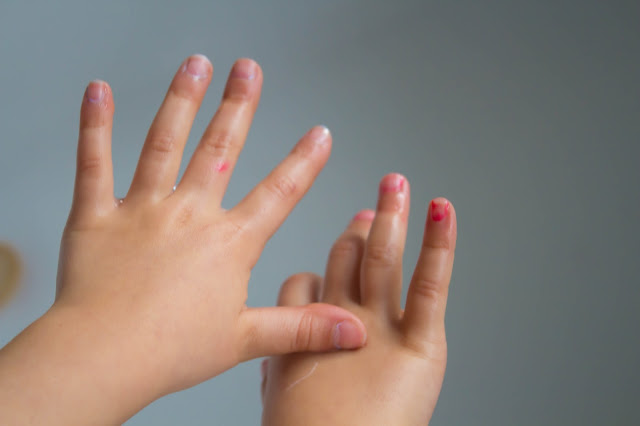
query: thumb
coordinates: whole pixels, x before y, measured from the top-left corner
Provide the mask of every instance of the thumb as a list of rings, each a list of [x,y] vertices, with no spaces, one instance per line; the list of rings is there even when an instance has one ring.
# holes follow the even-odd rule
[[[240,355],[243,361],[260,357],[284,354],[295,352],[318,351],[328,351],[338,349],[354,349],[363,346],[366,341],[366,332],[364,324],[353,313],[333,305],[320,303],[315,303],[304,306],[286,307],[252,308],[243,312],[241,319],[244,329],[242,334],[243,338],[243,349]]]

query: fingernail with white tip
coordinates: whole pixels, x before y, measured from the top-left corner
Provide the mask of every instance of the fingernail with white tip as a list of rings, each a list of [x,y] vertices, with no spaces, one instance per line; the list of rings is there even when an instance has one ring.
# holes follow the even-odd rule
[[[328,139],[330,135],[329,129],[325,126],[316,126],[309,132],[309,136],[311,140],[318,144],[324,144]]]
[[[183,66],[182,70],[196,80],[200,80],[204,79],[208,76],[210,67],[210,61],[205,56],[200,54],[196,54],[188,58]]]

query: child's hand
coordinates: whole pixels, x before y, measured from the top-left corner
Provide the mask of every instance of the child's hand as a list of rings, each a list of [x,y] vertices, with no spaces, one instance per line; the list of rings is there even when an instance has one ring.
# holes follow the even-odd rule
[[[232,68],[220,107],[204,134],[174,192],[185,142],[212,75],[212,66],[203,56],[188,57],[177,73],[148,134],[130,190],[123,200],[114,199],[111,154],[111,127],[114,108],[110,88],[104,81],[89,84],[81,108],[76,184],[71,212],[62,240],[56,300],[51,310],[0,352],[0,420],[23,407],[37,424],[112,423],[123,421],[157,397],[198,384],[248,359],[297,351],[317,351],[359,347],[365,342],[364,326],[354,314],[335,306],[319,304],[304,307],[248,308],[245,304],[250,273],[266,243],[311,185],[328,158],[332,139],[324,127],[315,127],[300,140],[288,157],[235,207],[227,211],[219,206],[257,107],[262,83],[262,72],[255,62],[241,58]]]
[[[329,257],[324,284],[321,278],[310,274],[292,276],[282,287],[279,298],[280,306],[299,306],[320,301],[344,307],[358,315],[367,326],[367,346],[357,351],[322,354],[295,354],[270,358],[263,366],[262,390],[264,407],[263,425],[426,425],[430,419],[437,401],[445,371],[447,352],[444,323],[448,287],[452,270],[456,238],[456,219],[453,207],[447,200],[440,198],[431,201],[422,250],[411,283],[404,312],[400,308],[402,280],[402,257],[405,240],[409,207],[409,184],[401,175],[388,175],[381,182],[377,212],[363,211],[358,214],[335,244]]]

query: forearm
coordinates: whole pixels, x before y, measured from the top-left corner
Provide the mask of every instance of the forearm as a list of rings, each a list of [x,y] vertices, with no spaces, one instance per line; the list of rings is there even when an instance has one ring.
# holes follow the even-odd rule
[[[121,345],[110,345],[114,340],[105,335],[87,318],[69,310],[52,309],[31,325],[0,351],[0,424],[46,424],[50,425],[99,424],[120,424],[156,398],[150,385],[149,370],[130,368],[137,363],[126,362],[129,354],[125,354]]]

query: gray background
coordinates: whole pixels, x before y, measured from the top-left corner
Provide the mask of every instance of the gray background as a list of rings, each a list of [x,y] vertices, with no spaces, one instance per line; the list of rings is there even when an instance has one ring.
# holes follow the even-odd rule
[[[188,156],[216,107],[228,69],[236,57],[249,56],[261,62],[265,77],[263,100],[224,204],[230,207],[277,163],[306,129],[319,122],[328,125],[334,133],[334,155],[312,190],[266,248],[250,283],[250,305],[272,305],[281,280],[300,269],[321,272],[331,243],[357,209],[375,206],[377,182],[387,171],[403,172],[411,181],[413,193],[405,272],[409,275],[417,257],[426,207],[430,198],[444,194],[456,204],[459,222],[459,241],[447,319],[451,359],[433,425],[561,425],[640,424],[639,400],[639,237],[640,5],[637,1],[293,1],[109,1],[23,2],[3,0],[0,4],[0,183],[0,238],[12,242],[22,254],[27,268],[20,293],[0,314],[0,345],[5,343],[52,303],[59,240],[71,200],[79,106],[86,82],[99,77],[112,83],[116,105],[114,151],[117,196],[126,193],[146,130],[173,74],[185,56],[198,51],[209,56],[217,70],[186,150]],[[157,401],[130,421],[130,425],[209,424],[258,425],[260,413],[258,361],[252,361],[195,388]]]

